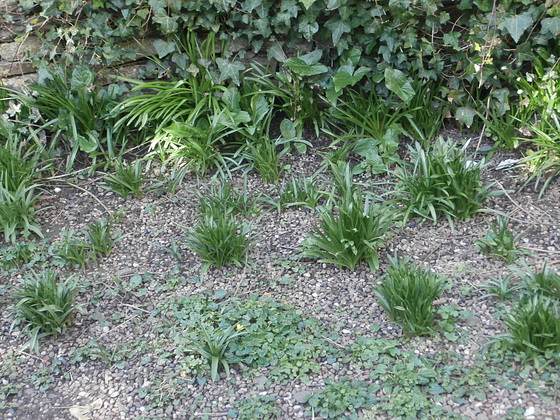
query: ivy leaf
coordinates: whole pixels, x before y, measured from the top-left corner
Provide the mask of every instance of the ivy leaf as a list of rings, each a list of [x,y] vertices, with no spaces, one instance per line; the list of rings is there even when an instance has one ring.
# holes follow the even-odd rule
[[[88,90],[94,83],[94,73],[90,69],[81,66],[77,66],[72,72],[71,83],[71,89],[75,91],[84,90]]]
[[[319,64],[314,64],[316,61],[316,52],[319,52],[319,58],[322,53],[319,49],[313,52],[300,57],[291,57],[285,61],[284,65],[294,72],[296,74],[302,76],[311,76],[319,74],[325,73],[329,70],[325,65]]]
[[[177,21],[178,17],[160,16],[155,16],[154,18],[153,16],[153,21],[159,24],[163,33],[165,34],[169,34],[177,31],[178,27],[178,25]]]
[[[262,0],[248,0],[244,2],[242,8],[243,10],[249,13],[253,12],[253,10],[262,5]]]
[[[317,63],[318,63],[322,56],[323,52],[322,50],[318,49],[315,50],[299,57],[299,58],[309,65],[313,65]]]
[[[445,45],[448,45],[452,47],[457,50],[461,49],[460,48],[459,45],[459,41],[461,34],[462,33],[456,32],[451,32],[449,33],[445,33],[443,36],[443,40]]]
[[[231,78],[234,84],[239,85],[240,83],[239,76],[239,72],[245,69],[244,65],[238,61],[229,62],[229,60],[221,58],[217,58],[216,62],[220,71],[220,80],[227,80]]]
[[[560,16],[555,16],[557,17],[552,17],[543,19],[541,22],[541,33],[545,35],[545,34],[549,33],[553,36],[557,36],[560,35]]]
[[[385,81],[387,88],[401,98],[405,102],[407,102],[414,97],[415,93],[414,89],[412,87],[410,82],[405,74],[399,70],[390,68],[386,68],[384,73]]]
[[[158,39],[153,42],[153,45],[157,52],[159,58],[162,58],[175,51],[176,46],[174,42],[172,41],[167,42],[161,39]]]
[[[533,19],[530,13],[525,13],[521,15],[515,15],[509,18],[504,21],[504,26],[512,37],[515,43],[517,43],[523,34],[533,23]]]
[[[370,72],[370,69],[366,67],[360,67],[359,69],[352,73],[345,70],[340,71],[333,77],[334,87],[336,91],[339,91],[346,87],[350,85],[353,86],[363,78],[366,74]]]
[[[267,58],[270,59],[274,59],[281,63],[286,62],[287,58],[282,48],[282,46],[279,42],[275,42],[267,51]]]
[[[314,34],[318,32],[319,28],[319,26],[317,22],[309,22],[309,21],[305,16],[300,23],[298,27],[299,32],[303,35],[305,39],[309,41],[312,40]]]
[[[329,1],[326,7],[329,10],[334,10],[339,8],[344,2],[343,0],[329,0]]]
[[[336,45],[339,43],[340,39],[344,33],[350,32],[352,28],[346,23],[339,19],[337,20],[330,20],[326,22],[325,26],[331,30],[333,44]]]
[[[299,0],[304,6],[307,9],[309,9],[311,5],[316,1],[314,0]]]
[[[470,128],[473,122],[476,112],[473,108],[467,107],[459,107],[456,111],[455,119],[459,122],[466,125],[467,128]]]
[[[38,83],[39,85],[43,85],[49,80],[53,80],[53,76],[51,74],[46,68],[42,67],[38,69]]]

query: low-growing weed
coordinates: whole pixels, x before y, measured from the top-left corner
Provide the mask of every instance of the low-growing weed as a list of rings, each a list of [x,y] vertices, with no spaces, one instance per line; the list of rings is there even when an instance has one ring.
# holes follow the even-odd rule
[[[187,347],[190,351],[198,353],[208,361],[210,365],[211,375],[213,381],[219,381],[219,373],[220,365],[224,370],[227,378],[230,377],[229,363],[226,359],[225,353],[232,341],[242,335],[247,333],[243,331],[244,328],[240,323],[235,326],[231,325],[224,329],[217,327],[213,327],[206,325],[200,325],[200,328],[194,337],[190,337],[192,343]]]
[[[206,215],[202,217],[196,225],[190,232],[187,239],[187,244],[190,249],[200,256],[203,262],[203,271],[205,271],[211,266],[220,267],[232,263],[241,267],[245,259],[245,255],[251,246],[254,238],[251,234],[252,228],[248,225],[237,220],[236,216],[225,214],[218,218],[212,215]]]
[[[508,229],[509,215],[503,217],[499,215],[497,217],[497,224],[488,224],[491,230],[487,230],[485,237],[476,241],[475,242],[481,252],[486,255],[491,255],[495,257],[504,259],[508,263],[512,263],[521,254],[526,254],[527,250],[522,250],[518,248],[518,242],[521,236],[516,234]]]
[[[6,247],[0,248],[0,268],[7,270],[17,268],[26,263],[30,261],[33,253],[37,246],[32,242],[19,242],[17,243]]]
[[[558,301],[540,295],[536,295],[525,301],[519,306],[511,311],[508,315],[506,322],[510,332],[510,336],[506,338],[511,344],[514,349],[523,352],[529,359],[541,354],[550,354],[560,352],[560,307]]]
[[[91,248],[91,244],[82,239],[75,236],[73,231],[61,232],[61,242],[57,243],[55,246],[57,254],[64,262],[77,265],[83,269],[92,256]]]
[[[369,389],[376,387],[370,383],[362,381],[352,381],[348,377],[344,377],[337,381],[326,381],[326,386],[318,391],[308,400],[308,404],[312,407],[313,412],[322,418],[330,419],[335,418],[340,418],[344,415],[346,419],[358,419],[358,410],[371,408],[376,403],[376,399],[370,394]]]
[[[418,267],[407,258],[401,259],[389,257],[392,264],[387,268],[387,274],[381,277],[374,288],[374,292],[378,299],[381,306],[387,313],[392,321],[402,326],[405,333],[415,335],[424,335],[433,333],[436,313],[433,306],[433,301],[443,292],[444,287],[440,278],[426,269]]]
[[[244,160],[248,162],[249,166],[257,171],[265,184],[271,183],[278,184],[283,168],[280,162],[281,155],[277,150],[277,143],[266,137],[259,139],[253,139],[247,143],[243,157]]]
[[[491,184],[482,185],[480,174],[484,166],[483,162],[475,163],[468,160],[466,154],[467,143],[461,149],[451,140],[445,141],[440,137],[431,149],[424,150],[418,142],[415,147],[410,149],[414,162],[414,168],[412,173],[404,167],[395,175],[400,179],[400,184],[395,201],[404,207],[404,218],[407,219],[415,215],[423,219],[429,219],[436,223],[439,216],[444,215],[453,227],[453,220],[463,220],[477,213],[485,200],[496,193],[490,192]]]
[[[244,184],[242,188],[233,187],[230,180],[219,177],[210,182],[203,191],[195,193],[199,201],[199,211],[200,215],[212,216],[218,218],[228,215],[233,215],[240,214],[248,216],[257,212],[253,199],[248,193],[247,179],[244,177]]]
[[[521,280],[521,284],[526,291],[524,295],[531,297],[535,295],[540,295],[553,298],[560,299],[560,275],[552,269],[548,269],[548,265],[546,261],[540,271],[533,271],[524,260],[520,267],[512,266],[511,269],[515,271],[519,276]]]
[[[39,352],[39,340],[45,337],[51,336],[55,337],[64,332],[66,325],[71,322],[71,316],[76,308],[73,301],[77,291],[75,279],[70,277],[62,282],[58,273],[48,270],[23,279],[22,284],[16,288],[12,296],[16,303],[12,308],[15,318],[11,328],[20,323],[24,324],[23,331],[29,335],[29,341],[25,344],[25,348],[29,347],[33,351]]]
[[[156,247],[157,246],[169,254],[176,260],[178,261],[182,259],[182,254],[181,250],[180,245],[173,237],[170,242],[169,246],[159,245],[161,244],[156,244]]]
[[[240,420],[252,420],[256,419],[263,420],[270,420],[279,419],[283,416],[281,410],[275,405],[276,401],[276,397],[269,395],[258,396],[240,399],[235,404],[237,411],[237,418]]]
[[[292,177],[288,180],[284,180],[280,186],[278,197],[266,196],[261,197],[261,201],[269,204],[275,208],[279,213],[289,207],[305,207],[311,209],[315,209],[326,196],[324,192],[319,189],[316,177],[307,177],[301,176],[299,177]]]
[[[95,256],[103,257],[102,256],[108,257],[116,241],[113,237],[111,223],[104,219],[99,219],[87,225],[86,235],[91,245],[92,250]]]
[[[510,275],[505,277],[501,277],[494,279],[490,280],[488,283],[480,285],[479,288],[487,293],[480,297],[481,299],[489,297],[495,297],[502,301],[513,298],[515,293],[523,288],[523,286],[519,284],[512,284],[512,279]]]
[[[341,196],[335,204],[337,213],[332,210],[323,209],[319,211],[321,218],[318,225],[314,227],[314,233],[310,233],[303,244],[303,255],[307,257],[316,258],[321,262],[328,263],[353,270],[360,261],[367,261],[373,271],[377,270],[379,266],[379,260],[378,249],[381,245],[385,235],[392,225],[392,215],[377,208],[372,201],[371,197],[364,197],[360,188],[353,183],[350,165],[345,165],[344,175],[341,181]]]
[[[146,178],[144,174],[144,162],[141,160],[136,160],[133,164],[129,164],[120,160],[115,165],[113,173],[107,174],[104,178],[105,183],[108,185],[109,189],[117,193],[126,199],[130,194],[139,199],[142,195],[142,188],[145,182]]]

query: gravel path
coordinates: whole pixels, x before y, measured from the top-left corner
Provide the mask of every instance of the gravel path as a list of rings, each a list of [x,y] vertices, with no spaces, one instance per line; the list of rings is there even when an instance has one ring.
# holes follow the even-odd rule
[[[85,271],[67,269],[68,274],[78,273],[82,287],[76,298],[81,306],[67,332],[55,340],[43,340],[39,355],[19,351],[27,339],[16,328],[10,331],[9,292],[24,272],[0,273],[0,418],[8,420],[73,419],[227,419],[248,398],[269,398],[281,419],[314,418],[307,400],[329,380],[348,378],[367,381],[376,365],[318,357],[319,371],[306,377],[277,378],[272,367],[252,368],[233,364],[230,378],[218,382],[195,380],[185,371],[184,358],[165,326],[173,314],[166,312],[170,302],[179,297],[223,290],[243,300],[256,293],[300,310],[304,317],[314,317],[333,335],[325,338],[331,347],[342,354],[360,339],[397,340],[404,355],[438,359],[438,373],[453,365],[463,374],[463,394],[458,391],[428,394],[428,404],[442,406],[457,418],[480,419],[524,418],[531,419],[560,419],[559,389],[543,378],[544,373],[559,375],[557,364],[537,370],[527,368],[514,358],[490,361],[485,345],[490,338],[507,331],[499,316],[505,305],[493,299],[481,299],[480,284],[510,272],[506,263],[479,253],[474,241],[483,237],[487,225],[482,215],[457,224],[454,231],[445,223],[419,225],[413,222],[392,237],[381,252],[381,269],[373,274],[364,263],[353,272],[296,257],[300,243],[316,219],[314,211],[291,208],[279,214],[271,210],[251,219],[259,236],[245,268],[210,269],[201,279],[199,259],[182,244],[179,263],[166,249],[174,240],[180,242],[196,221],[198,199],[193,192],[200,188],[195,179],[187,179],[175,196],[149,194],[140,199],[125,199],[100,187],[99,179],[84,179],[75,186],[63,183],[50,187],[42,200],[42,227],[46,237],[57,242],[62,231],[83,229],[92,220],[120,211],[122,217],[114,227],[128,236],[117,243],[109,257],[88,266]],[[400,328],[391,323],[374,298],[372,287],[393,254],[410,257],[448,278],[450,287],[436,304],[453,308],[458,317],[454,331],[429,337],[405,338]],[[499,153],[483,174],[509,192],[486,202],[487,208],[511,212],[512,230],[527,233],[521,244],[532,253],[525,261],[538,270],[545,261],[557,271],[560,261],[560,184],[555,181],[539,202],[534,191],[512,192],[517,186],[514,174],[496,170],[497,163],[511,156]],[[313,154],[290,157],[291,173],[310,175],[322,162],[317,149]],[[359,412],[359,418],[398,418],[379,408]],[[272,187],[263,185],[257,176],[249,174],[249,190],[253,193]],[[374,396],[381,401],[387,401],[388,390],[381,387]]]

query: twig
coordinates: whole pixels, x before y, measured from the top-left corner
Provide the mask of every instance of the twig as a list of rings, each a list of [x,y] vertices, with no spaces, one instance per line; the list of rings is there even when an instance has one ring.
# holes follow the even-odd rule
[[[526,210],[522,207],[514,200],[503,186],[498,180],[494,178],[494,180],[499,186],[512,203],[512,204],[537,222],[537,223],[542,224],[542,221],[538,220],[532,213]]]
[[[556,254],[560,254],[560,251],[552,250],[548,250],[526,246],[522,246],[521,249],[525,249],[540,252]]]
[[[106,212],[110,217],[111,213],[107,207],[92,193],[89,191],[79,186],[66,181],[64,181],[65,183],[78,189],[88,194],[92,197],[105,209]]]
[[[127,320],[116,326],[110,330],[101,334],[97,339],[100,339],[106,335],[127,324],[132,320],[137,317],[138,317],[138,314],[136,314],[127,319]]]
[[[195,411],[194,416],[199,416],[199,417],[203,416],[214,417],[227,417],[228,415],[228,413],[227,412],[221,413],[210,413],[200,412],[196,412]]]
[[[142,311],[146,313],[150,314],[150,311],[143,309],[134,305],[124,303],[123,306],[131,307],[131,308]]]

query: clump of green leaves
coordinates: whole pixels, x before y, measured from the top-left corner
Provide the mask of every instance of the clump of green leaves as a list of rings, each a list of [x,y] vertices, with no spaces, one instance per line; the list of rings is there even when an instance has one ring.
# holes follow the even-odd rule
[[[370,383],[361,381],[353,381],[346,377],[342,377],[339,381],[326,381],[326,386],[318,391],[308,400],[308,404],[312,407],[314,413],[323,418],[342,418],[353,419],[358,419],[358,410],[371,408],[376,401],[369,391],[372,386]]]
[[[66,170],[71,171],[79,151],[86,152],[95,162],[98,155],[102,155],[105,160],[109,161],[115,158],[118,153],[119,146],[123,147],[127,140],[126,132],[117,130],[110,110],[114,107],[119,96],[127,90],[123,85],[111,84],[107,89],[99,89],[95,82],[95,73],[87,66],[78,65],[73,67],[57,67],[53,70],[44,70],[40,81],[29,86],[37,95],[24,98],[31,105],[37,109],[44,121],[52,125],[55,131],[59,130],[69,153],[67,159]]]
[[[387,269],[387,273],[379,279],[374,289],[380,305],[385,310],[392,321],[402,326],[406,334],[419,335],[431,334],[434,330],[435,312],[432,302],[443,292],[444,288],[441,278],[426,269],[418,267],[407,258],[399,259],[395,256],[394,258],[390,257],[391,264]]]
[[[544,119],[540,127],[531,124],[531,130],[535,136],[529,140],[524,140],[529,143],[530,148],[527,154],[522,160],[522,164],[526,165],[528,178],[524,186],[534,181],[535,190],[540,187],[539,199],[543,195],[552,180],[556,179],[560,172],[560,112],[556,112]],[[556,104],[556,109],[560,108],[560,104]]]
[[[504,217],[497,215],[497,224],[490,224],[491,230],[487,230],[485,237],[476,241],[475,242],[481,252],[486,255],[490,254],[495,257],[503,259],[508,263],[512,263],[520,254],[528,252],[518,248],[519,235],[516,236],[513,232],[508,229],[509,217],[508,215]]]
[[[510,334],[508,340],[514,349],[525,353],[528,358],[534,357],[541,354],[548,355],[560,352],[560,308],[557,300],[538,295],[535,295],[510,312],[506,321]]]
[[[222,366],[228,379],[230,376],[229,364],[225,356],[225,353],[231,342],[241,335],[245,334],[240,323],[235,326],[231,325],[225,329],[212,327],[205,325],[201,325],[199,330],[195,337],[190,337],[193,341],[188,347],[189,350],[199,354],[209,361],[211,372],[212,381],[219,381],[219,367]]]
[[[270,368],[270,378],[291,379],[298,378],[304,381],[309,380],[309,374],[319,372],[320,368],[319,359],[338,353],[323,338],[320,324],[316,319],[305,316],[302,310],[292,308],[267,297],[254,295],[247,299],[228,298],[224,299],[225,294],[222,289],[212,297],[202,294],[179,298],[166,310],[175,314],[174,324],[179,325],[182,330],[176,337],[179,346],[188,350],[191,333],[197,342],[202,336],[201,325],[209,325],[208,330],[215,331],[218,338],[231,326],[235,326],[234,334],[238,329],[247,333],[236,338],[223,354],[228,364],[241,363],[255,368],[266,367]]]
[[[231,179],[221,177],[217,177],[209,182],[203,191],[194,193],[199,200],[199,213],[202,215],[211,215],[218,218],[224,215],[233,215],[240,214],[248,216],[256,211],[252,198],[249,194],[246,177],[241,188],[235,187],[231,185]]]
[[[114,167],[114,172],[107,174],[104,178],[104,180],[111,190],[117,193],[126,199],[130,194],[139,199],[142,195],[142,188],[146,180],[146,177],[144,173],[144,162],[141,160],[137,160],[131,164],[118,160]]]
[[[37,247],[35,243],[31,242],[19,242],[17,243],[6,247],[0,248],[0,268],[7,270],[17,268],[31,260],[33,253]]]
[[[454,220],[463,220],[478,212],[484,201],[494,194],[490,192],[491,184],[482,185],[481,178],[481,171],[485,165],[482,161],[477,163],[467,159],[466,151],[468,143],[460,148],[451,140],[446,141],[440,137],[433,146],[426,150],[418,143],[410,150],[414,164],[412,173],[404,166],[396,174],[400,181],[395,201],[404,207],[404,219],[414,216],[418,216],[422,219],[429,219],[436,223],[439,216],[444,215],[452,226]]]
[[[12,297],[16,302],[12,308],[15,318],[11,328],[20,323],[24,324],[23,330],[31,337],[24,347],[28,347],[33,351],[39,352],[39,339],[50,336],[56,337],[65,331],[65,327],[71,320],[71,316],[76,308],[73,301],[77,290],[75,280],[71,277],[61,282],[59,274],[53,271],[47,270],[38,275],[24,278],[21,285],[13,292]]]
[[[193,251],[200,256],[203,262],[203,270],[207,270],[211,266],[220,267],[232,263],[241,267],[245,259],[245,255],[251,246],[254,238],[250,233],[252,229],[248,224],[238,221],[235,215],[225,214],[220,217],[216,217],[212,215],[206,215],[202,217],[196,225],[190,232],[187,238],[187,246]]]
[[[58,256],[67,263],[78,265],[83,269],[85,268],[86,264],[91,258],[91,244],[83,239],[76,236],[73,231],[61,232],[61,241],[54,245]]]
[[[104,257],[109,256],[116,241],[113,237],[112,230],[112,224],[105,219],[102,218],[87,225],[86,235],[91,245],[91,248],[95,256]]]
[[[517,267],[511,267],[520,277],[521,284],[526,291],[524,294],[530,296],[539,295],[554,298],[560,300],[560,275],[552,269],[548,269],[548,263],[544,262],[542,269],[539,271],[535,271],[529,267],[525,261],[522,261],[521,268]]]
[[[4,234],[5,241],[15,243],[18,234],[28,235],[32,233],[42,237],[41,230],[35,219],[35,203],[40,195],[38,191],[41,185],[37,180],[41,172],[47,170],[51,163],[41,164],[43,148],[32,134],[26,142],[15,130],[15,126],[9,122],[0,117],[0,137],[5,137],[5,141],[0,151],[0,229]]]
[[[379,259],[378,250],[385,235],[392,225],[392,218],[387,211],[380,210],[375,206],[370,197],[364,197],[360,188],[354,184],[352,177],[352,171],[349,165],[345,165],[341,174],[335,171],[335,177],[339,177],[337,182],[340,187],[341,193],[335,204],[336,212],[324,208],[319,211],[321,218],[318,225],[314,227],[314,233],[310,233],[303,244],[303,255],[312,258],[316,258],[321,262],[328,263],[353,270],[360,261],[367,261],[373,271],[377,270],[379,266]]]
[[[480,289],[486,292],[481,298],[491,297],[489,296],[495,297],[502,301],[509,299],[514,297],[514,293],[524,288],[519,284],[513,284],[511,275],[509,275],[505,277],[501,277],[494,279],[490,280],[488,283],[480,285]]]
[[[269,195],[261,197],[262,201],[274,207],[279,213],[289,207],[305,207],[311,209],[315,209],[322,200],[326,198],[326,193],[320,190],[317,184],[318,182],[317,177],[307,177],[302,176],[298,177],[292,177],[281,182],[277,198]]]

